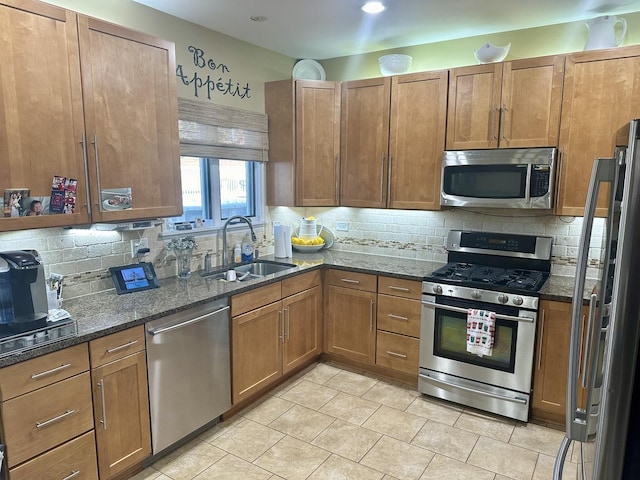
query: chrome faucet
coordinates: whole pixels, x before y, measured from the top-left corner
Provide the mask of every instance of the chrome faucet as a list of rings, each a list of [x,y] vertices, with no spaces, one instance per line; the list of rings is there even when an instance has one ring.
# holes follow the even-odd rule
[[[228,260],[227,237],[227,228],[230,223],[236,224],[242,222],[247,223],[250,229],[252,241],[256,241],[257,239],[250,219],[244,216],[237,215],[229,218],[227,220],[224,224],[222,231],[223,239],[222,266],[227,266],[229,262]]]

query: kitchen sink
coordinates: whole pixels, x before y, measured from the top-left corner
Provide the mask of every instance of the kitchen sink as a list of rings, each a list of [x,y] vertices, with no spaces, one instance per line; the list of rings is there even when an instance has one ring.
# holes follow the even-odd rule
[[[226,280],[226,272],[230,270],[236,270],[236,281],[245,281],[284,271],[291,270],[297,267],[297,265],[289,263],[266,260],[255,260],[251,262],[243,264],[233,264],[223,268],[219,268],[209,273],[204,272],[200,274],[204,277],[222,280]]]

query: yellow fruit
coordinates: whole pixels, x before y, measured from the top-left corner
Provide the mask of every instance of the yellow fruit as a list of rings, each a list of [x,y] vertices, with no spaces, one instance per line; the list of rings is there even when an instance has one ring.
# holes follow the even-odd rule
[[[298,245],[302,244],[302,240],[300,238],[296,237],[292,237],[291,240],[292,244],[294,244]]]
[[[316,220],[315,219],[315,217],[313,216],[311,216],[306,219],[310,221]]]
[[[302,239],[302,245],[311,245],[312,240],[310,240]]]

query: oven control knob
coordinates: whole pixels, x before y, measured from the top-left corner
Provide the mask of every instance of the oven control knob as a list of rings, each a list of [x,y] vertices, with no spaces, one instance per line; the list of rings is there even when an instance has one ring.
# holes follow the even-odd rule
[[[507,295],[503,294],[499,294],[497,298],[500,303],[505,304],[509,301],[509,297]]]
[[[480,299],[482,295],[480,290],[473,290],[471,293],[471,297],[474,299]]]
[[[523,304],[523,300],[522,297],[518,296],[514,296],[516,297],[513,297],[513,304],[519,306]]]
[[[439,285],[434,285],[432,289],[434,293],[439,295],[442,294],[443,290],[441,286]]]

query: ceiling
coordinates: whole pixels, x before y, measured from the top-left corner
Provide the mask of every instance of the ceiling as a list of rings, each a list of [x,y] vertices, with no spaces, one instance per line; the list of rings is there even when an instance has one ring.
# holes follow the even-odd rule
[[[623,14],[640,10],[640,2],[636,0],[383,0],[388,9],[377,15],[366,15],[359,9],[365,0],[133,0],[139,3],[230,36],[297,59],[310,58],[318,60],[487,34],[583,20],[606,14]],[[258,22],[251,20],[252,16],[268,17],[265,21]]]

